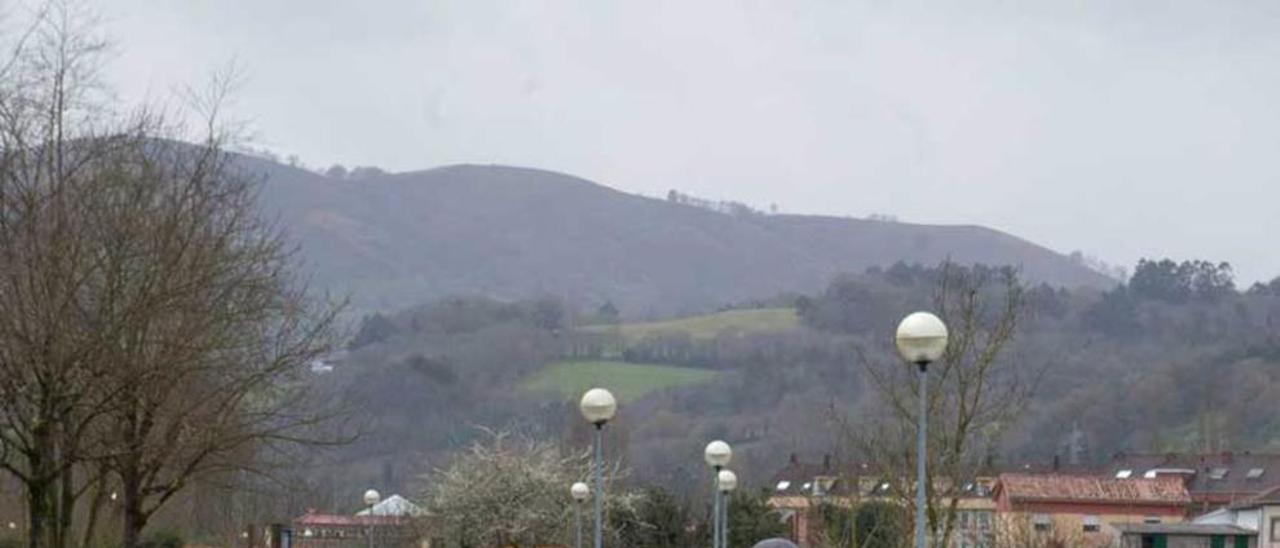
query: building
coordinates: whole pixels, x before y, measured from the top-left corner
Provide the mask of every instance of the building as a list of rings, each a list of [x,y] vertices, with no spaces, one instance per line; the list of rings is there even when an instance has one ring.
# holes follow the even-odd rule
[[[293,520],[290,535],[291,541],[290,546],[301,548],[352,548],[369,545],[371,537],[377,544],[398,548],[416,547],[418,536],[414,530],[409,518],[397,516],[357,516],[338,514],[323,514],[313,510]]]
[[[1120,524],[1115,526],[1118,534],[1118,547],[1123,548],[1256,548],[1256,532],[1233,525],[1205,525],[1186,523],[1162,523],[1160,524]]]
[[[1008,473],[1000,475],[993,491],[993,496],[999,520],[997,535],[1030,542],[1032,537],[1051,537],[1062,543],[1078,546],[1104,546],[1110,544],[1116,533],[1114,526],[1120,524],[1157,524],[1183,521],[1190,497],[1180,479],[1171,477],[1127,479],[1082,475]]]
[[[773,475],[770,483],[773,487],[769,502],[770,506],[780,512],[790,530],[788,538],[802,547],[811,545],[817,532],[814,525],[818,519],[817,512],[822,504],[833,504],[848,507],[861,497],[863,488],[870,477],[865,463],[837,468],[828,454],[820,464],[801,462],[793,453],[785,467]]]
[[[1115,479],[1174,477],[1182,480],[1191,498],[1188,510],[1190,515],[1202,514],[1255,497],[1272,487],[1280,484],[1280,454],[1242,452],[1198,453],[1119,453],[1114,455],[1106,473]]]
[[[1230,525],[1249,531],[1255,542],[1252,546],[1259,548],[1280,548],[1280,485],[1267,490],[1251,498],[1197,517],[1192,521],[1197,524],[1209,526],[1218,525]]]
[[[824,504],[848,508],[870,501],[890,501],[896,503],[903,501],[895,489],[910,488],[910,482],[885,478],[874,467],[864,463],[837,465],[828,455],[821,464],[800,462],[793,454],[786,466],[771,477],[772,493],[768,504],[781,513],[790,529],[788,538],[802,547],[816,545],[820,520],[819,512]],[[989,545],[995,521],[995,505],[990,495],[997,478],[984,476],[967,481],[960,487],[961,496],[956,499],[957,511],[952,543],[957,548],[965,548]]]
[[[368,546],[371,538],[377,546],[392,548],[414,548],[430,546],[427,533],[431,520],[420,507],[398,495],[393,495],[353,515],[320,513],[312,510],[293,520],[289,535],[292,546],[299,548],[351,548]]]

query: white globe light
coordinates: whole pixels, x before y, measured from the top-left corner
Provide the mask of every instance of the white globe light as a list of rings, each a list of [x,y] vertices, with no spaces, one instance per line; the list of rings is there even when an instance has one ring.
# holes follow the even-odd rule
[[[897,329],[895,340],[897,348],[903,359],[911,363],[920,364],[927,364],[938,360],[946,350],[948,337],[948,332],[944,323],[936,316],[927,312],[915,312],[904,318],[900,323]]]
[[[718,473],[717,482],[718,488],[723,492],[733,491],[736,487],[738,481],[735,473],[729,470],[722,470]]]
[[[363,496],[363,500],[365,504],[371,506],[377,504],[381,499],[380,494],[377,490],[370,489],[365,492]]]
[[[732,457],[732,451],[730,445],[720,440],[716,440],[709,443],[706,447],[704,453],[704,458],[709,466],[722,468],[728,465]]]
[[[581,482],[577,482],[572,485],[570,490],[572,498],[576,501],[579,502],[585,501],[590,495],[590,490],[587,484]]]
[[[602,425],[610,420],[615,416],[617,408],[616,398],[607,390],[602,388],[592,388],[583,395],[580,404],[581,413],[591,424]]]

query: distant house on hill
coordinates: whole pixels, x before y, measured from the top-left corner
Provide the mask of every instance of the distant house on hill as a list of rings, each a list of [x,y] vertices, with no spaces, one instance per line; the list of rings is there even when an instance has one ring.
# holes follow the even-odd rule
[[[1118,453],[1114,456],[1108,468],[1108,476],[1118,479],[1175,477],[1182,480],[1191,498],[1189,513],[1195,515],[1226,507],[1257,496],[1280,483],[1280,454],[1240,452],[1222,452],[1205,454],[1183,453],[1143,454]]]

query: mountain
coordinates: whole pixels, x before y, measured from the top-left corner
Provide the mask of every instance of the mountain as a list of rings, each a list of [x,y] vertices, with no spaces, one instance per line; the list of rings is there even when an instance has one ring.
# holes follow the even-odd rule
[[[817,292],[835,275],[899,261],[935,264],[949,257],[956,262],[1018,265],[1027,280],[1071,287],[1108,287],[1115,282],[1060,254],[1008,234],[977,226],[940,226],[801,215],[731,215],[702,208],[624,193],[577,177],[541,170],[499,166],[460,165],[422,171],[381,175],[362,181],[343,180],[246,157],[245,166],[266,176],[261,199],[302,245],[302,254],[319,286],[351,295],[356,311],[391,309],[449,295],[482,294],[505,299],[549,295],[588,305],[611,301],[627,315],[642,316],[688,312],[789,291]]]

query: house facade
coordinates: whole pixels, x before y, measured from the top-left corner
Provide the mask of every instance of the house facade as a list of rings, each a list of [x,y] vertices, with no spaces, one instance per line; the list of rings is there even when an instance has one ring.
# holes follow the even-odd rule
[[[910,482],[886,479],[877,473],[876,467],[860,463],[837,465],[828,457],[821,463],[805,463],[792,456],[787,466],[775,473],[771,480],[772,492],[769,502],[770,506],[780,513],[789,527],[788,539],[802,547],[818,545],[822,525],[821,512],[824,505],[850,508],[863,503],[878,501],[898,504],[904,501],[896,489],[910,489]],[[997,478],[993,476],[974,478],[959,486],[960,495],[954,499],[947,499],[944,504],[956,503],[957,512],[950,545],[956,548],[973,548],[991,545],[996,519],[996,506],[990,495]]]
[[[1254,545],[1258,548],[1280,548],[1280,486],[1276,486],[1244,501],[1198,516],[1193,520],[1194,524],[1213,526],[1233,526],[1249,531],[1254,539]]]
[[[1184,521],[1190,498],[1181,480],[1174,478],[1119,480],[1105,477],[1077,475],[1009,473],[1000,475],[993,492],[993,496],[999,519],[996,534],[1013,543],[1024,542],[1031,545],[1037,539],[1051,539],[1055,542],[1075,546],[1105,546],[1113,544],[1117,534],[1115,526],[1123,524],[1158,524]]]

